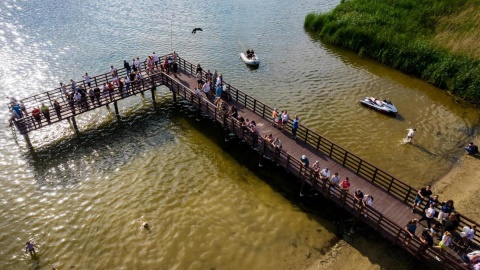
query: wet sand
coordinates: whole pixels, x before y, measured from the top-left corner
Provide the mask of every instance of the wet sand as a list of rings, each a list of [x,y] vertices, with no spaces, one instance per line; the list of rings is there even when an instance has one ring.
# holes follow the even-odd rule
[[[477,210],[480,209],[480,186],[478,182],[480,178],[480,156],[470,156],[466,154],[460,158],[454,168],[438,181],[431,186],[434,193],[439,195],[439,201],[445,201],[451,199],[454,201],[455,209],[461,213],[476,221],[480,220],[480,212]]]

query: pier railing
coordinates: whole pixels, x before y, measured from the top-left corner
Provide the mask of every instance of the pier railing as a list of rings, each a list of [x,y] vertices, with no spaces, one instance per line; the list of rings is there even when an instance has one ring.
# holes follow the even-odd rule
[[[389,194],[405,203],[413,203],[418,190],[396,178],[389,173],[381,169],[369,162],[352,153],[339,145],[302,125],[299,125],[297,132],[297,139],[305,142],[313,149],[318,150],[357,175],[370,182],[385,191]],[[268,121],[272,121],[271,116],[273,108],[245,93],[224,81],[224,89],[229,92],[233,100],[244,106]],[[179,63],[181,68],[189,73],[194,77],[196,73],[196,67],[191,63],[179,56]],[[478,229],[479,224],[475,221],[459,213],[461,217],[460,222],[460,227],[476,225]],[[480,244],[480,232],[476,231],[476,236],[474,240],[476,244]],[[293,121],[289,120],[287,126],[291,128]],[[437,213],[441,206],[437,204]]]
[[[451,257],[452,255],[448,253],[442,253],[431,248],[427,248],[426,252],[422,252],[423,245],[419,238],[414,237],[407,246],[404,243],[404,228],[387,218],[382,213],[371,207],[365,207],[355,204],[356,200],[351,193],[342,191],[337,185],[332,184],[328,181],[320,181],[314,177],[312,169],[304,166],[299,160],[282,149],[276,147],[257,134],[252,133],[249,129],[245,127],[236,119],[230,117],[226,111],[210,102],[177,82],[169,76],[162,76],[162,84],[169,85],[172,91],[186,100],[200,113],[206,114],[216,122],[225,128],[225,132],[232,132],[238,137],[250,145],[259,155],[259,163],[264,159],[272,161],[285,169],[290,173],[311,186],[320,191],[323,196],[332,200],[339,206],[347,210],[359,219],[378,231],[386,238],[401,246],[412,255],[428,260],[430,265],[437,264],[444,269],[462,269],[457,260]],[[441,258],[442,262],[437,262],[436,257]]]

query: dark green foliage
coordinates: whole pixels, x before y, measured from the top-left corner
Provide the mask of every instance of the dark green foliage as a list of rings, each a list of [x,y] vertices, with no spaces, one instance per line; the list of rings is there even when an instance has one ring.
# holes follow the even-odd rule
[[[455,54],[434,44],[433,39],[437,22],[440,17],[449,15],[460,11],[467,0],[352,0],[350,1],[342,1],[333,11],[323,14],[311,13],[306,16],[304,26],[306,30],[332,44],[356,51],[361,55],[370,57],[404,72],[423,79],[460,97],[480,105],[480,61],[471,57]]]

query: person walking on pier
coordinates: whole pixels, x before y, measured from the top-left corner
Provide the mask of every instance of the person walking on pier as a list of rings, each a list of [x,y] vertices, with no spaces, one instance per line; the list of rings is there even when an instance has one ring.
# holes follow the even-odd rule
[[[428,185],[426,187],[421,189],[417,191],[417,194],[414,201],[412,209],[412,213],[414,213],[416,208],[416,206],[420,206],[424,200],[432,195],[431,187],[432,186]]]
[[[100,88],[97,86],[95,86],[94,90],[94,94],[97,101],[98,105],[101,105],[101,99],[100,101],[101,93]]]
[[[50,121],[50,117],[49,108],[50,107],[46,106],[43,102],[40,108],[40,110],[43,115],[44,116],[48,123],[48,124],[52,123]]]

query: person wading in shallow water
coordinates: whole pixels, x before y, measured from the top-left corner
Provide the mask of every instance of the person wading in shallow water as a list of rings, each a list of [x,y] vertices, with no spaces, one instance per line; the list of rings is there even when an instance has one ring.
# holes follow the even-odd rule
[[[35,249],[36,245],[30,242],[26,242],[25,253],[29,252],[31,257],[36,256],[36,252]]]

